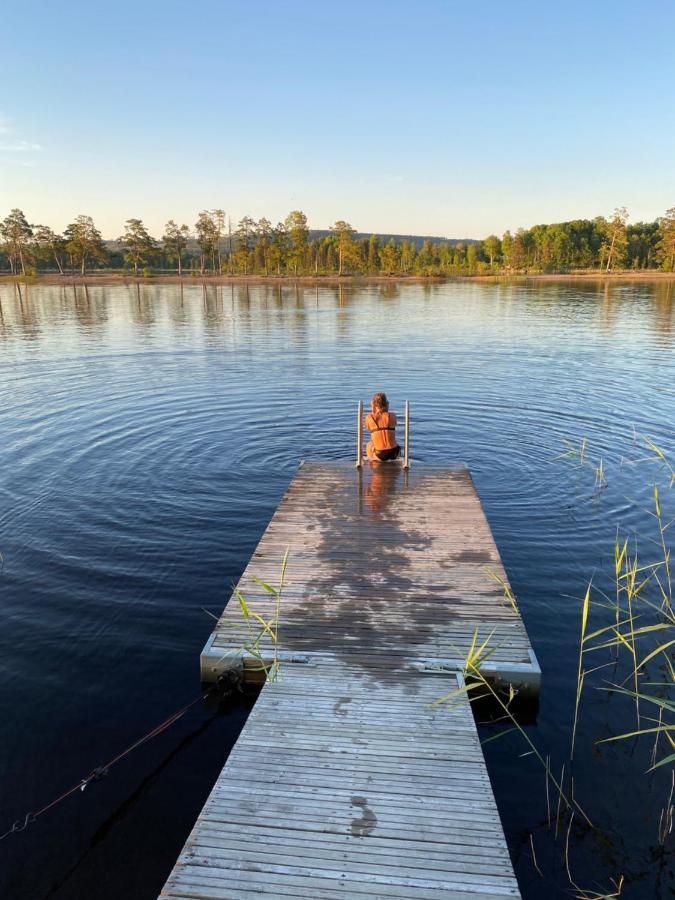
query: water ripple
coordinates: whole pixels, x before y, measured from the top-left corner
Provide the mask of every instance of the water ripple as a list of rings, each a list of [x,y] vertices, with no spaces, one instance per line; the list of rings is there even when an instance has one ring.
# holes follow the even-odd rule
[[[523,609],[534,646],[546,652],[546,682],[563,684],[576,664],[578,609],[573,600],[610,552],[617,524],[627,532],[648,528],[651,481],[660,474],[654,462],[632,462],[645,454],[636,435],[646,434],[672,451],[675,371],[673,299],[663,285],[525,284],[518,285],[458,284],[343,288],[118,286],[69,289],[0,285],[0,548],[6,561],[0,584],[0,705],[10,739],[0,746],[0,771],[15,773],[2,798],[6,809],[17,807],[35,780],[31,765],[15,767],[13,754],[30,754],[34,739],[33,709],[39,706],[41,754],[63,754],[59,734],[68,733],[76,772],[107,752],[112,737],[127,734],[132,710],[151,711],[194,690],[198,650],[211,629],[204,607],[218,614],[301,458],[353,457],[355,403],[377,389],[387,389],[395,408],[412,403],[412,460],[437,463],[462,460],[469,465]],[[548,696],[539,721],[542,734],[554,735],[569,711],[557,697]],[[23,896],[43,896],[54,869],[37,862]],[[91,735],[92,704],[105,695],[107,730]],[[586,438],[585,463],[559,454]],[[113,853],[102,866],[115,890]],[[498,787],[506,777],[499,760],[492,763]],[[598,488],[595,469],[602,460],[607,481]],[[179,812],[166,809],[162,814],[180,824]],[[521,820],[509,822],[513,833],[528,826]]]

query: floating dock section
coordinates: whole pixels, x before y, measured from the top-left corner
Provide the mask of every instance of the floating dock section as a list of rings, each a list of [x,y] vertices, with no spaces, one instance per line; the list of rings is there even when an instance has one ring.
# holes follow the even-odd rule
[[[273,625],[261,638],[258,619],[244,617],[236,596],[231,599],[201,655],[202,680],[211,682],[226,670],[235,670],[245,682],[264,681],[260,659],[279,664],[275,679],[268,680],[160,896],[205,900],[262,896],[318,898],[454,898],[460,900],[503,900],[520,897],[470,707],[462,693],[442,705],[434,701],[457,690],[465,659],[475,637],[494,648],[482,671],[495,683],[512,684],[519,692],[537,695],[541,673],[467,468],[417,466],[405,472],[398,464],[366,465],[360,470],[346,464],[307,462],[299,468],[238,585],[249,609]],[[278,586],[282,558],[288,549],[288,564],[280,601],[259,582]]]

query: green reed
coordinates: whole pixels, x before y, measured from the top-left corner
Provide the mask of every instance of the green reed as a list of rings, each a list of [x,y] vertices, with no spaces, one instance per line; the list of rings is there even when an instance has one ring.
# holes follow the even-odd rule
[[[582,437],[580,444],[578,446],[568,439],[563,438],[561,442],[565,445],[566,449],[556,456],[555,459],[577,459],[580,467],[584,464],[587,441],[586,437]]]
[[[656,524],[656,536],[649,542],[657,548],[656,558],[645,564],[639,562],[637,544],[633,553],[629,552],[627,539],[620,543],[618,536],[614,547],[615,620],[611,634],[599,642],[584,648],[585,653],[611,648],[617,658],[622,652],[628,656],[630,671],[623,683],[609,685],[609,689],[628,698],[634,703],[636,711],[636,729],[604,740],[598,743],[626,740],[644,735],[654,735],[654,749],[651,770],[675,761],[675,752],[657,760],[657,749],[660,738],[665,738],[671,750],[675,749],[674,732],[675,702],[658,694],[675,688],[675,669],[672,658],[675,641],[675,609],[673,603],[673,580],[668,533],[672,522],[665,521],[659,488],[655,481],[652,488],[653,508],[647,511]],[[668,481],[667,491],[675,484],[673,468],[664,452],[651,439],[643,438],[651,455],[640,460],[649,459],[657,461],[665,470]],[[647,713],[648,726],[642,724],[641,704],[649,710],[655,706],[658,713],[657,721]],[[647,681],[655,663],[659,663],[660,681]],[[640,625],[639,620],[648,615],[651,624]],[[645,639],[652,642],[644,649]]]
[[[614,590],[611,604],[600,602],[597,606],[614,605],[613,623],[593,630],[588,629],[594,606],[590,583],[581,604],[581,633],[577,670],[577,684],[571,746],[573,755],[584,684],[589,674],[612,664],[617,674],[619,665],[625,666],[623,680],[606,682],[601,687],[631,702],[635,707],[636,724],[634,729],[595,742],[603,744],[647,737],[653,742],[648,772],[675,763],[675,700],[671,699],[675,685],[675,667],[672,662],[675,649],[675,609],[673,603],[673,579],[670,547],[668,541],[671,521],[666,521],[659,487],[655,480],[652,486],[652,508],[647,510],[656,526],[653,534],[635,538],[633,547],[617,532],[614,545],[613,574]],[[664,845],[672,832],[675,815],[675,772],[671,772],[671,784],[660,816],[657,836],[659,844]],[[656,462],[666,476],[668,492],[675,484],[675,471],[664,451],[650,439],[643,437],[644,446],[651,452],[631,463]],[[608,651],[613,662],[589,666],[589,659]],[[652,549],[646,562],[639,546],[646,540]],[[617,892],[606,896],[618,896],[624,879],[616,883]],[[665,754],[659,747],[663,741],[666,746]]]
[[[275,598],[273,615],[267,619],[253,608],[250,602],[236,585],[233,589],[233,595],[237,600],[242,616],[243,622],[233,622],[228,619],[228,627],[240,627],[246,629],[246,636],[239,647],[235,650],[228,651],[222,656],[220,661],[233,658],[245,660],[247,656],[256,662],[248,669],[264,672],[268,681],[277,681],[281,676],[279,649],[279,629],[282,595],[285,584],[285,579],[289,553],[288,547],[282,558],[278,588],[254,576],[253,580],[265,591]],[[218,622],[223,620],[204,610]]]
[[[460,684],[457,688],[434,701],[432,706],[458,701],[461,697],[475,700],[489,697],[496,703],[502,714],[502,719],[510,723],[509,731],[517,731],[527,744],[530,752],[541,764],[561,797],[570,809],[574,802],[565,793],[562,785],[552,774],[547,762],[520,723],[511,707],[516,694],[513,685],[509,685],[507,700],[503,698],[483,673],[484,664],[497,649],[498,645],[489,646],[493,633],[479,643],[477,628],[473,634],[472,640],[464,658]],[[503,736],[508,731],[504,730],[490,740]],[[462,657],[456,650],[457,656]]]
[[[552,458],[555,460],[576,461],[577,463],[576,468],[583,468],[587,465],[593,469],[595,480],[594,487],[598,491],[605,487],[607,482],[604,461],[601,457],[596,461],[587,456],[588,442],[586,437],[583,436],[578,446],[569,439],[561,439],[566,449]]]
[[[569,844],[570,835],[573,824],[578,816],[591,830],[595,826],[574,794],[574,780],[563,763],[560,775],[556,776],[552,771],[550,758],[542,753],[518,719],[517,714],[513,708],[516,692],[511,684],[505,693],[496,688],[484,672],[485,664],[499,647],[492,642],[493,632],[480,642],[475,629],[470,645],[463,658],[463,666],[458,687],[436,700],[430,706],[452,704],[489,698],[500,714],[497,721],[506,724],[497,734],[483,741],[481,746],[515,732],[524,742],[527,749],[524,755],[534,757],[544,773],[548,829],[553,831],[556,841],[561,831],[561,824],[567,815],[567,826],[564,837],[564,857],[566,869],[570,883],[575,890],[577,900],[613,900],[621,895],[624,881],[623,876],[610,880],[612,888],[604,892],[583,888],[577,884],[572,874]],[[531,832],[529,838],[533,864],[539,876],[544,877],[535,854],[533,837]],[[551,792],[556,798],[555,821],[551,809]],[[582,640],[587,637],[585,625],[582,629]],[[455,650],[457,657],[462,659],[462,655]],[[590,585],[587,594],[590,603]]]
[[[490,577],[498,583],[502,588],[504,598],[508,601],[514,612],[519,613],[516,598],[507,580],[502,577],[489,566],[483,566],[484,569]]]

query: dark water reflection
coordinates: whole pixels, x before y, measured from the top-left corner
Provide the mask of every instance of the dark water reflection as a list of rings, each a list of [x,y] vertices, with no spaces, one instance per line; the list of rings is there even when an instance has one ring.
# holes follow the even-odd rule
[[[338,459],[351,452],[355,400],[383,386],[396,404],[412,401],[414,457],[428,462],[463,461],[470,466],[544,671],[540,716],[530,733],[558,768],[566,758],[574,698],[580,598],[592,573],[601,583],[610,561],[616,527],[646,533],[653,525],[645,510],[657,467],[629,462],[642,455],[633,434],[646,434],[673,453],[675,291],[672,284],[531,282],[520,284],[383,285],[357,288],[177,286],[0,287],[0,546],[5,562],[0,579],[0,711],[0,828],[69,785],[197,692],[197,656],[211,625],[201,607],[219,612],[302,456]],[[199,709],[96,785],[0,847],[0,895],[15,898],[151,898],[157,893],[247,713],[243,704],[218,719]],[[630,709],[622,699],[594,689],[585,700],[575,763],[575,791],[598,827],[570,831],[570,863],[579,884],[606,889],[610,876],[627,875],[629,897],[669,896],[673,885],[672,858],[657,847],[658,822],[670,783],[666,769],[645,776],[651,748],[593,742],[634,725]],[[487,745],[486,756],[525,897],[569,896],[560,840],[554,847],[546,829],[534,830],[542,881],[533,869],[528,836],[547,816],[542,776],[514,736]],[[597,493],[592,470],[553,460],[567,438],[577,444],[586,436],[590,460],[603,460],[608,486]]]

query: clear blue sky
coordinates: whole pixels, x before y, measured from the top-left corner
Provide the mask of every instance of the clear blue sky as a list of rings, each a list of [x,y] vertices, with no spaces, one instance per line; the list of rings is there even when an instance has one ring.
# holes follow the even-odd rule
[[[4,5],[0,43],[4,88],[0,94],[0,216],[13,206],[23,207],[30,220],[62,228],[79,213],[92,214],[107,238],[121,234],[125,218],[138,215],[157,233],[169,217],[192,224],[199,209],[223,207],[235,221],[245,214],[278,220],[294,207],[305,211],[313,227],[326,227],[340,217],[364,231],[479,237],[541,222],[610,213],[615,206],[627,205],[632,220],[652,219],[675,204],[675,3],[595,0],[483,2],[335,2],[203,0],[199,3],[118,0],[110,5],[81,0],[26,0]]]

